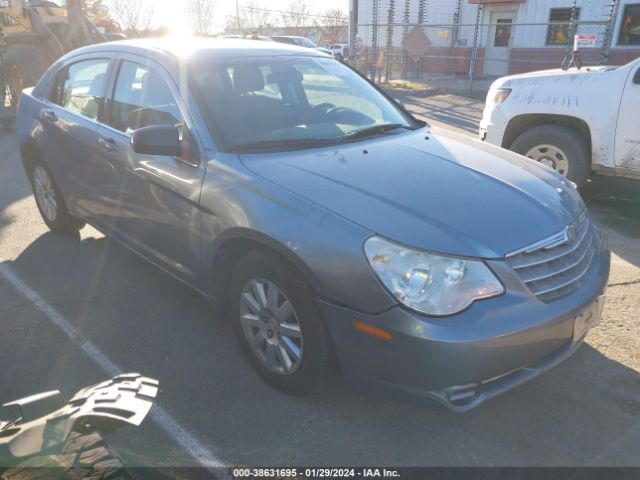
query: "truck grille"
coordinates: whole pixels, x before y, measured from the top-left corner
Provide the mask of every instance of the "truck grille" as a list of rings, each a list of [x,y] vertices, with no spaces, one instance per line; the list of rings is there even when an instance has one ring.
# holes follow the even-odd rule
[[[585,210],[572,225],[568,226],[560,233],[507,255],[506,259],[527,286],[540,300],[548,302],[566,295],[580,287],[583,278],[589,270],[597,250],[595,234],[588,216]]]

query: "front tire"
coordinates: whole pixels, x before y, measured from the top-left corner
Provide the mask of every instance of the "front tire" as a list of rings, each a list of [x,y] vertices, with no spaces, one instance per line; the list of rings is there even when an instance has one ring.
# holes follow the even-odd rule
[[[516,152],[540,162],[556,170],[580,187],[585,184],[590,175],[590,153],[583,137],[570,127],[556,124],[547,124],[537,126],[521,134],[512,144],[510,149]]]
[[[311,291],[297,271],[286,262],[265,252],[258,250],[249,253],[237,263],[232,274],[230,294],[230,311],[234,329],[239,342],[245,354],[257,373],[273,387],[291,394],[305,394],[321,389],[327,384],[333,364],[333,351],[329,333],[315,305]]]
[[[29,170],[29,176],[37,206],[44,221],[52,232],[67,235],[76,234],[86,223],[72,216],[66,206],[64,199],[58,186],[46,165],[41,162],[35,162]]]
[[[23,43],[8,45],[4,59],[4,64],[8,67],[10,87],[18,98],[23,88],[31,87],[35,85],[50,65],[48,60],[42,49],[33,44]]]

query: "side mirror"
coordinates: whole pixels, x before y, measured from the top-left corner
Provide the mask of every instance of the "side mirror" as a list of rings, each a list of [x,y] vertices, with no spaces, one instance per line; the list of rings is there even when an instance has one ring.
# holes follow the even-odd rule
[[[634,83],[636,84],[640,84],[640,67],[636,72],[635,76],[634,77]]]
[[[136,153],[153,155],[180,156],[182,153],[182,146],[180,141],[178,128],[167,124],[165,125],[154,125],[140,128],[132,132],[130,143],[133,149]]]

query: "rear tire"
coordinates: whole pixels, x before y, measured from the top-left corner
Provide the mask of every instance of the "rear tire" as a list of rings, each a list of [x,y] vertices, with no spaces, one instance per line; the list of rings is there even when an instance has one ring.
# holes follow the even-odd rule
[[[296,270],[286,262],[259,250],[254,250],[243,257],[236,265],[231,277],[230,300],[229,310],[237,338],[244,352],[252,366],[263,379],[275,388],[291,394],[306,394],[321,389],[327,385],[335,361],[329,333],[314,302],[314,296],[304,280]],[[276,295],[275,305],[283,306],[286,301],[290,302],[292,312],[286,321],[280,321],[276,312],[282,308],[262,307],[269,302],[258,302],[260,308],[251,308],[244,298],[255,280],[262,282],[263,292],[268,295],[269,284],[275,286],[283,295]],[[299,354],[299,364],[293,364],[289,373],[284,366],[278,372],[278,364],[285,365],[277,350],[282,347],[290,360],[295,360],[295,356],[285,344],[285,340],[294,340],[297,344],[293,347]],[[278,357],[274,368],[268,366],[269,348]],[[295,324],[300,336],[293,336],[289,339],[283,339]],[[246,320],[246,315],[255,316],[255,322],[248,324]],[[281,323],[288,325],[287,330],[278,328]],[[253,345],[249,340],[253,336]]]
[[[554,124],[543,124],[530,129],[521,134],[512,144],[509,149],[543,163],[564,175],[578,186],[582,187],[590,176],[591,164],[591,158],[585,139],[573,129],[567,126]]]
[[[35,161],[29,170],[29,176],[37,206],[44,221],[52,232],[64,235],[71,235],[76,234],[80,229],[84,227],[85,222],[71,215],[67,208],[65,201],[59,188],[48,168],[42,161]]]

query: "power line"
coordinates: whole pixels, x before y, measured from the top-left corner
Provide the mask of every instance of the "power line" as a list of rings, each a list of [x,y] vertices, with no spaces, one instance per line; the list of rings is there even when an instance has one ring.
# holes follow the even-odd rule
[[[281,14],[298,16],[303,17],[307,17],[329,19],[334,19],[338,16],[328,15],[307,13],[303,13],[299,12],[282,10],[272,9],[267,9],[258,7],[248,6],[244,6],[240,5],[238,8],[242,10],[257,11],[265,12],[270,13],[277,13]],[[343,14],[343,18],[347,19],[346,13],[341,10],[339,11]]]
[[[307,17],[330,19],[338,18],[336,16],[323,14],[304,13],[293,11],[282,10],[274,9],[270,9],[248,5],[240,5],[236,3],[236,9],[241,10],[258,11],[270,13],[275,13],[293,15]],[[213,0],[200,0],[204,3],[207,3],[213,5],[217,5],[217,1]],[[339,10],[344,18],[347,19],[347,13],[341,9],[332,9],[335,10]]]

